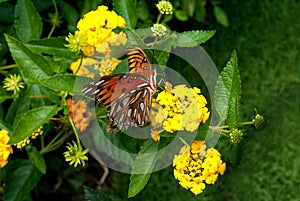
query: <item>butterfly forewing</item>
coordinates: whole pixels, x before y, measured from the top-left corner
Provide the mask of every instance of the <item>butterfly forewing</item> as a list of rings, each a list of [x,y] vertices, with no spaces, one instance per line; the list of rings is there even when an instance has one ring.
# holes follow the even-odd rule
[[[109,106],[111,105],[112,97],[112,93],[114,93],[115,88],[119,82],[120,80],[124,75],[123,74],[120,74],[116,75],[112,75],[99,78],[89,83],[82,89],[82,93],[85,95],[95,99],[97,102],[104,106]]]

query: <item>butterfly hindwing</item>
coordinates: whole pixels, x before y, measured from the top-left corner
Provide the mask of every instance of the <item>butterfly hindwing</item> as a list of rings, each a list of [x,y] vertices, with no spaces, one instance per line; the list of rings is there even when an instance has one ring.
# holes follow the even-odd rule
[[[130,91],[120,99],[116,99],[112,103],[111,109],[110,112],[110,116],[113,120],[115,122],[123,126],[142,126],[146,124],[148,122],[150,113],[151,101],[152,96],[151,92],[146,85],[143,87],[135,88]]]

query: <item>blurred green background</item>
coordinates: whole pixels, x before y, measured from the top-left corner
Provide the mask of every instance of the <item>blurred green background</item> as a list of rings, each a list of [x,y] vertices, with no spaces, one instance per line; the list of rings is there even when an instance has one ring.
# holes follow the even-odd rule
[[[256,0],[247,1],[228,0],[222,2],[221,6],[225,11],[229,20],[229,26],[225,28],[218,23],[212,24],[217,31],[215,36],[208,42],[203,45],[219,69],[224,67],[233,49],[237,49],[239,60],[239,68],[242,81],[242,95],[240,108],[241,120],[250,119],[254,113],[255,106],[265,118],[265,124],[262,130],[258,131],[249,127],[244,141],[241,146],[238,164],[229,166],[225,175],[219,179],[215,185],[207,187],[205,192],[197,198],[191,193],[181,188],[172,177],[172,168],[153,174],[148,185],[134,200],[207,200],[250,201],[254,200],[267,201],[300,200],[299,190],[300,178],[300,88],[300,2],[295,0],[266,0],[262,1]],[[117,190],[121,198],[124,190]]]
[[[194,10],[194,17],[185,22],[173,18],[168,24],[174,31],[180,31],[196,29],[216,29],[216,35],[203,46],[220,70],[224,67],[234,49],[238,50],[239,68],[242,81],[242,95],[240,109],[240,119],[245,121],[254,117],[254,107],[265,117],[265,126],[260,130],[249,127],[240,148],[238,163],[228,165],[226,173],[218,179],[215,185],[207,187],[204,193],[199,196],[195,196],[190,192],[182,188],[173,177],[173,171],[171,167],[162,171],[153,173],[148,184],[142,192],[130,200],[179,200],[246,201],[251,200],[267,201],[300,200],[299,190],[300,180],[300,110],[300,89],[300,2],[296,0],[250,0],[246,1],[232,0],[224,0],[217,3],[224,10],[228,18],[229,26],[223,26],[218,22],[213,14],[213,1],[208,1],[205,20],[200,24],[196,19],[201,18],[201,11]],[[34,200],[83,200],[82,185],[95,187],[103,172],[94,159],[90,158],[87,167],[74,169],[65,164],[61,149],[57,151],[57,156],[47,156],[47,172],[32,193]],[[110,171],[109,175],[101,189],[114,200],[126,200],[129,180],[129,175],[113,171]],[[63,1],[76,6],[77,13],[66,10],[61,13],[69,25],[59,27],[54,31],[54,36],[63,36],[73,29],[78,17],[98,5],[98,1]],[[49,18],[48,11],[53,12],[51,0],[42,1],[36,0],[35,5],[40,5],[40,13],[43,19]],[[11,59],[7,57],[7,49],[3,45],[0,56],[9,59],[1,60],[1,66]],[[150,13],[155,12],[155,1],[145,1]],[[11,16],[12,11],[1,4],[1,15]],[[44,20],[44,31],[49,32],[51,26],[48,20]],[[13,33],[10,27],[2,26],[0,32]],[[146,25],[154,19],[145,19],[139,23]],[[11,23],[13,18],[8,17],[6,22],[1,25]],[[187,3],[189,0],[177,1]],[[108,0],[106,4],[111,5]],[[195,0],[201,2],[205,0]]]

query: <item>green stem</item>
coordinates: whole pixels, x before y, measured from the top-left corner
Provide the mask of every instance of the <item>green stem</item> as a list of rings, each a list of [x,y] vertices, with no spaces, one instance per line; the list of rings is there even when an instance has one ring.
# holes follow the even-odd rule
[[[19,66],[16,64],[12,64],[10,65],[2,66],[1,65],[0,70],[4,70],[9,69],[16,68]]]
[[[55,1],[56,0],[52,0],[53,5],[54,5],[55,12],[54,16],[55,14],[56,21],[58,17],[58,12],[57,5]],[[55,28],[56,28],[56,24],[54,22],[52,26],[52,27],[47,37],[48,38],[50,38],[53,33]]]
[[[77,143],[80,148],[81,148],[81,145],[78,133],[75,126],[70,114],[68,115],[68,119],[71,125],[73,130],[76,137]]]
[[[181,137],[178,138],[183,142],[184,145],[189,146],[191,146]]]
[[[64,129],[60,131],[50,142],[46,147],[44,147],[44,143],[42,140],[42,148],[40,152],[42,154],[43,154],[53,151],[59,147],[64,141],[66,137],[65,135],[58,140],[57,140],[65,131],[65,129]]]
[[[224,129],[229,128],[227,125],[225,126],[209,126],[209,129],[213,130],[213,131],[218,133],[224,136],[228,137],[230,136],[226,133],[231,133],[229,132],[231,131],[227,130]]]
[[[242,122],[238,124],[240,125],[252,125],[254,123],[251,121],[247,121],[249,122]]]
[[[45,99],[50,97],[47,95],[33,95],[29,97],[31,98],[29,99]]]
[[[162,14],[160,13],[157,19],[156,24],[158,24],[162,17]]]
[[[80,62],[78,67],[75,73],[73,74],[77,74],[80,69],[80,68],[82,64],[83,58],[83,54],[81,51],[80,58]]]

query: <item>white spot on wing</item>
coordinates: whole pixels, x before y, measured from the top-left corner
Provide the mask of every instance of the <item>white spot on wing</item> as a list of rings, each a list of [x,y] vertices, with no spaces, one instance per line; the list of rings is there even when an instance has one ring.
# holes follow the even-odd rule
[[[148,86],[148,83],[141,83],[141,84],[136,87],[138,88],[142,88],[140,87]]]
[[[86,94],[87,93],[91,91],[92,89],[93,88],[86,87],[82,89],[82,93]]]
[[[98,89],[93,92],[92,93],[93,95],[97,94],[100,90]]]
[[[141,111],[144,111],[144,103],[142,102],[141,101],[140,106]]]

